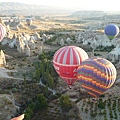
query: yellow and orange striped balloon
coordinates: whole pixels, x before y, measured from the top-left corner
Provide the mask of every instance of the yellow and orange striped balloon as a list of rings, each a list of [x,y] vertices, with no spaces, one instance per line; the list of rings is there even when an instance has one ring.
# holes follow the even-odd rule
[[[91,95],[96,98],[100,96],[102,94],[113,85],[116,79],[116,76],[117,74],[115,66],[109,61],[103,58],[91,58],[89,59],[88,59],[82,62],[80,66],[78,67],[77,72],[78,81],[81,83],[82,87],[83,88]]]

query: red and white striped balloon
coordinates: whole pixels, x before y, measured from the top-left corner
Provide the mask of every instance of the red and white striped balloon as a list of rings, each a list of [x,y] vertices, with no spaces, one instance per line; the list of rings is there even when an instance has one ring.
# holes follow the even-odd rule
[[[6,31],[5,27],[1,24],[0,25],[0,43],[2,41],[6,33]]]
[[[82,62],[87,59],[88,59],[88,55],[83,49],[76,46],[66,46],[64,47],[63,47],[56,51],[55,55],[54,53],[53,61],[53,65],[56,71],[59,75],[67,84],[71,86],[77,79],[77,69],[78,67],[81,63]]]

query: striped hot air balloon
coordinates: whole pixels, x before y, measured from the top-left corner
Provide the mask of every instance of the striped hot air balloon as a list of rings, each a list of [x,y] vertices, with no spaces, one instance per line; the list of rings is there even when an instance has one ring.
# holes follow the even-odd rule
[[[89,59],[88,59],[82,62],[80,66],[78,67],[77,72],[78,81],[81,83],[82,88],[83,88],[91,95],[96,98],[97,98],[113,85],[116,79],[116,69],[113,64],[109,61],[103,58],[91,58]]]
[[[5,27],[1,24],[0,25],[0,43],[2,41],[6,33],[6,31]]]
[[[67,46],[63,47],[56,51],[55,55],[54,53],[53,61],[53,65],[56,71],[63,80],[70,86],[77,80],[77,69],[78,67],[81,63],[82,62],[86,59],[88,59],[88,56],[86,52],[82,49],[78,47],[74,46]]]

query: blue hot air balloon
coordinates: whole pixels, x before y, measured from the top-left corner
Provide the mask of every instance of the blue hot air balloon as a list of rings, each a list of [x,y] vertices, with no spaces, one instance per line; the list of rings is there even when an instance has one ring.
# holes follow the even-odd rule
[[[104,30],[104,32],[108,38],[110,40],[111,40],[117,36],[119,32],[119,27],[117,25],[111,24],[109,25],[107,25]]]

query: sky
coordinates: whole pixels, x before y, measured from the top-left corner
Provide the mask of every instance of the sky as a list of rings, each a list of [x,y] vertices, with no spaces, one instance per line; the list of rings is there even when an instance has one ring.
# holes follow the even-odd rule
[[[71,8],[69,7],[75,8],[81,10],[95,10],[110,11],[120,11],[120,0],[0,0],[0,2],[16,2],[29,4],[40,5],[55,6],[62,7]]]

